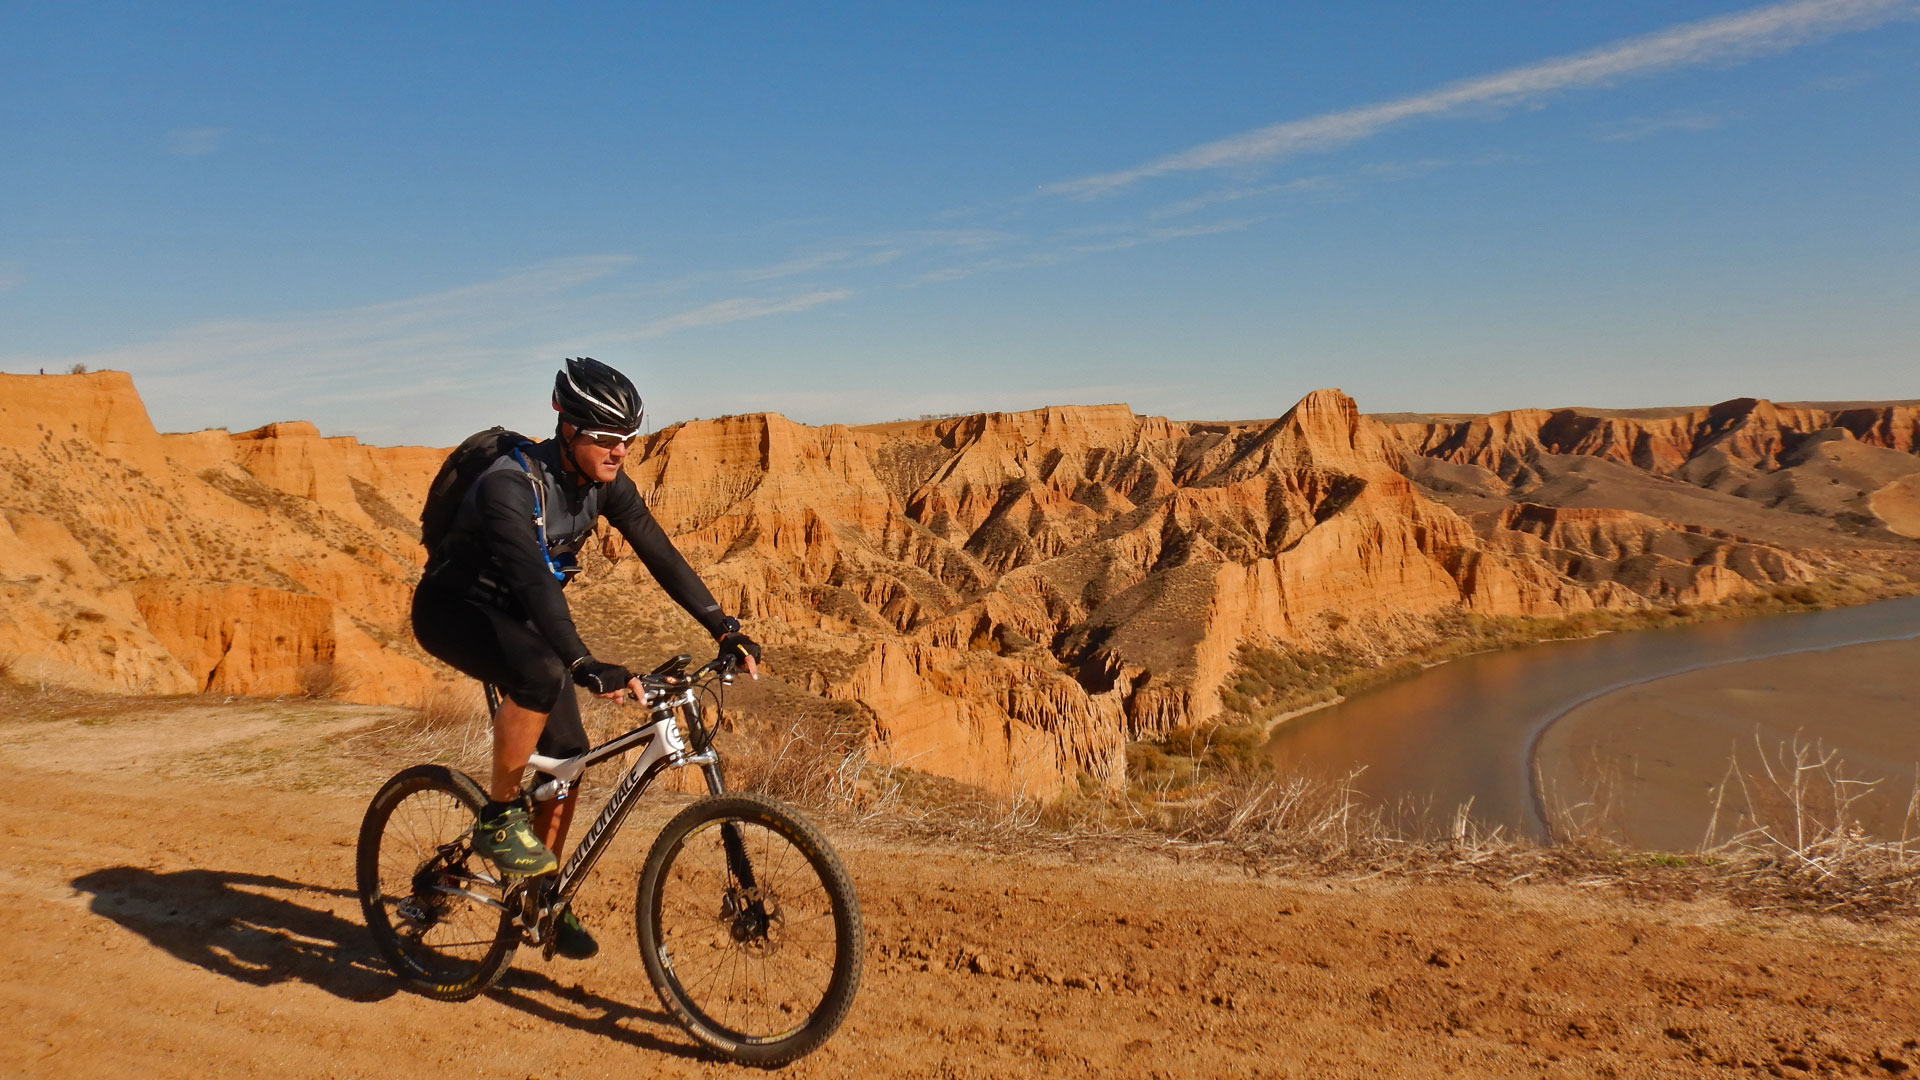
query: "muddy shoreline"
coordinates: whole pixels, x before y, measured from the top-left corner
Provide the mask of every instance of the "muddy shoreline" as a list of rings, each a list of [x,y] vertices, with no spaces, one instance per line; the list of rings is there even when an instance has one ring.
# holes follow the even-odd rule
[[[1298,711],[1268,728],[1267,753],[1282,772],[1325,779],[1360,776],[1359,793],[1370,802],[1412,813],[1448,813],[1470,802],[1475,819],[1545,841],[1552,837],[1548,812],[1590,801],[1592,793],[1560,778],[1557,786],[1542,783],[1538,749],[1548,730],[1576,708],[1642,684],[1700,670],[1804,651],[1825,650],[1920,635],[1920,598],[1908,597],[1789,615],[1710,620],[1481,652],[1427,667],[1412,677],[1386,682],[1340,701]],[[1902,690],[1908,700],[1920,700],[1920,686]]]
[[[1906,828],[1920,760],[1920,636],[1789,653],[1709,666],[1615,689],[1573,707],[1543,727],[1533,745],[1535,807],[1559,830],[1590,827],[1637,848],[1686,851],[1723,839],[1755,814],[1784,820],[1792,787],[1787,766],[1798,743],[1805,762],[1833,753],[1831,768],[1807,774],[1802,803],[1808,817],[1828,819],[1842,812],[1873,836],[1897,840]],[[1877,782],[1872,789],[1843,789],[1858,797],[1844,809],[1834,804],[1834,778]],[[1736,768],[1748,778],[1745,786],[1729,771]]]

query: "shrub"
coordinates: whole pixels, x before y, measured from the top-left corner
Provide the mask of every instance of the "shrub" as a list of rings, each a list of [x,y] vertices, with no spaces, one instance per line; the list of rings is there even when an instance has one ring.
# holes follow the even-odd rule
[[[301,696],[313,700],[333,700],[343,695],[352,688],[352,678],[341,665],[332,661],[321,661],[304,665],[296,674],[296,682]]]
[[[484,772],[491,746],[491,727],[476,684],[433,683],[409,707],[391,710],[372,725],[351,737],[349,745],[383,760],[400,759],[432,761]]]
[[[887,792],[875,791],[868,774],[870,723],[865,716],[829,708],[807,710],[783,722],[738,733],[727,748],[730,780],[741,789],[760,792],[800,806],[843,809],[855,807]]]

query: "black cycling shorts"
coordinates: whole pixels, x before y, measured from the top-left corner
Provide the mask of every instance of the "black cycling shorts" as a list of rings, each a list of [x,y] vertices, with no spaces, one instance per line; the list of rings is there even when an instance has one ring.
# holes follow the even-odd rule
[[[535,750],[541,755],[565,759],[590,749],[573,686],[565,665],[530,623],[492,605],[477,601],[462,592],[439,587],[425,580],[414,593],[411,615],[415,638],[427,652],[467,675],[493,685],[517,705],[549,716]]]

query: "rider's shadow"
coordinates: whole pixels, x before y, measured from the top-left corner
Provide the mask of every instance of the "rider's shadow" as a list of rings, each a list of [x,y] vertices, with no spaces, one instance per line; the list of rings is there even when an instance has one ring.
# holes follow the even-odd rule
[[[270,875],[197,869],[163,873],[139,867],[121,866],[92,871],[73,880],[74,889],[91,894],[90,910],[140,934],[179,959],[240,982],[263,987],[291,980],[303,981],[349,1001],[372,1002],[392,996],[402,986],[372,946],[365,926],[279,895],[353,898],[352,890],[315,886]],[[628,1022],[671,1028],[673,1020],[663,1012],[631,1006],[552,979],[536,971],[512,969],[489,997],[540,1019],[657,1052],[698,1059],[713,1058],[704,1049],[657,1036]]]
[[[391,996],[399,986],[370,943],[364,926],[299,902],[291,897],[353,897],[351,890],[324,888],[269,875],[196,869],[164,873],[129,865],[95,870],[73,880],[73,888],[92,895],[90,910],[138,933],[180,959],[244,983],[262,987],[292,980],[306,982],[348,1000],[366,1002]]]
[[[691,1059],[720,1061],[725,1059],[701,1047],[667,1039],[622,1022],[639,1021],[664,1029],[678,1030],[665,1012],[632,1006],[588,991],[577,984],[565,985],[537,971],[514,967],[490,993],[490,997],[537,1018],[647,1050]],[[558,999],[559,1005],[544,999]]]

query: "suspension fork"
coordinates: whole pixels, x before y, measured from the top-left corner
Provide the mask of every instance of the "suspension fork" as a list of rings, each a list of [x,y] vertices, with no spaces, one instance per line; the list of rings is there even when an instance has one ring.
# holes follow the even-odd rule
[[[741,912],[748,917],[755,936],[764,936],[770,923],[770,919],[764,899],[760,894],[752,866],[740,831],[736,822],[726,821],[721,824],[722,840],[730,870],[738,884],[741,895],[746,901]]]
[[[741,831],[734,821],[723,821],[721,825],[722,842],[730,873],[738,885],[742,896],[748,900],[742,912],[751,917],[751,923],[763,934],[770,921],[764,900],[760,896],[756,878]],[[720,795],[725,793],[724,777],[718,759],[704,763],[703,769],[711,794]]]

